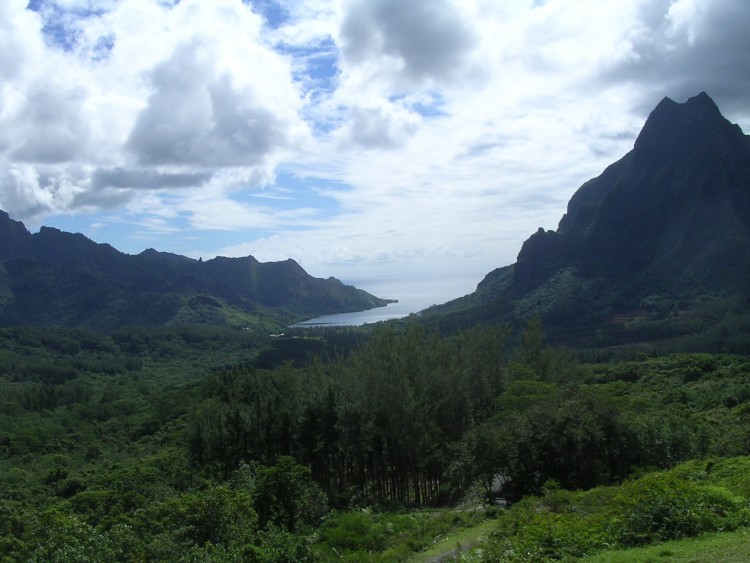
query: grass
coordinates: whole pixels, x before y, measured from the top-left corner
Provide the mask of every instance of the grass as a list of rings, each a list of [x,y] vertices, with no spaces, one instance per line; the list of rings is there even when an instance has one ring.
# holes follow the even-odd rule
[[[498,526],[495,520],[486,520],[474,526],[466,528],[455,529],[435,542],[430,548],[418,554],[410,560],[415,563],[419,563],[431,561],[440,556],[456,550],[457,545],[468,547],[492,531]]]
[[[607,551],[579,560],[588,563],[666,563],[670,562],[691,563],[737,563],[750,561],[750,530],[745,528],[733,532],[719,533],[681,540],[672,541],[646,547],[623,550]]]

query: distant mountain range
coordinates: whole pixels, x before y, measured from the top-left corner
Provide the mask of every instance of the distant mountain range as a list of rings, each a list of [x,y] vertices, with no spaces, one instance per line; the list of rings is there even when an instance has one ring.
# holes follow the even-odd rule
[[[696,335],[720,324],[732,315],[745,315],[750,306],[750,138],[736,125],[726,120],[709,96],[703,92],[682,104],[666,98],[651,112],[631,151],[575,192],[555,232],[540,229],[523,244],[515,264],[491,271],[471,295],[427,311],[424,318],[448,328],[483,322],[507,321],[515,324],[538,314],[552,340],[600,345]]]
[[[7,213],[0,211],[0,325],[66,326],[110,330],[130,325],[158,326],[176,323],[200,323],[236,326],[266,327],[273,330],[286,323],[325,314],[356,311],[385,305],[384,301],[362,290],[346,285],[334,278],[322,279],[311,277],[294,261],[262,263],[250,256],[242,258],[219,257],[204,261],[149,249],[137,255],[125,254],[106,244],[98,244],[80,234],[73,234],[43,226],[38,233],[31,234],[22,223],[12,220]]]

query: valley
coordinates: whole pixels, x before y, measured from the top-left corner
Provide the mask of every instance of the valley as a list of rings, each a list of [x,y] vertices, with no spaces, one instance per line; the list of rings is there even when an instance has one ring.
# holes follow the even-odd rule
[[[652,112],[631,152],[578,189],[555,231],[540,229],[523,244],[515,263],[494,269],[466,296],[440,304],[415,302],[406,295],[374,295],[333,278],[313,278],[293,260],[261,263],[253,257],[201,260],[150,250],[131,256],[82,236],[44,227],[35,235],[5,213],[0,214],[0,561],[427,561],[443,557],[466,561],[646,560],[674,556],[686,560],[708,545],[719,561],[744,557],[750,515],[750,141],[703,92],[681,104],[665,98]],[[380,321],[360,326],[294,327],[301,320],[341,313]],[[387,321],[389,310],[408,313]],[[419,299],[435,299],[423,288]]]

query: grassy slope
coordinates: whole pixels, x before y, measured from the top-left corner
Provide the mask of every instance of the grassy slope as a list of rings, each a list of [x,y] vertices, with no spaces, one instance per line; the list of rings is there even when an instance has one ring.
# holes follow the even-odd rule
[[[496,523],[492,520],[488,520],[471,527],[456,529],[442,536],[433,544],[429,548],[409,560],[418,563],[425,563],[439,561],[444,557],[455,556],[457,549],[463,550],[472,546],[495,529]]]
[[[493,521],[494,530],[481,540],[466,558],[473,561],[527,561],[580,560],[601,562],[660,561],[750,561],[749,522],[750,456],[713,460],[696,460],[684,463],[670,470],[651,473],[617,487],[601,487],[581,492],[553,490],[541,497],[527,497]]]
[[[642,563],[653,562],[710,563],[736,563],[750,561],[750,530],[745,528],[732,532],[712,534],[683,540],[667,542],[648,547],[604,552],[581,560],[590,563]]]

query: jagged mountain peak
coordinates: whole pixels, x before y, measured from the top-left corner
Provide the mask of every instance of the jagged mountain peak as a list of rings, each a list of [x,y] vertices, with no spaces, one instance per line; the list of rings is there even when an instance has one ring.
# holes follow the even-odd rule
[[[566,213],[560,221],[558,233],[577,231],[581,235],[589,232],[597,223],[604,226],[602,212],[614,219],[623,218],[629,223],[626,210],[641,209],[651,215],[657,206],[661,206],[669,211],[680,207],[688,199],[697,197],[714,198],[726,196],[729,190],[736,199],[743,189],[737,178],[742,178],[750,166],[750,140],[737,125],[728,121],[711,98],[703,91],[682,104],[665,97],[651,113],[637,138],[633,149],[621,159],[608,167],[601,175],[587,182],[572,196]],[[725,182],[721,179],[727,175],[734,177]]]
[[[651,112],[631,151],[576,190],[556,231],[540,229],[523,244],[515,264],[491,272],[471,296],[445,309],[459,311],[455,318],[515,321],[537,314],[562,340],[576,331],[589,335],[599,329],[609,331],[615,318],[626,318],[630,311],[647,309],[643,315],[662,315],[666,303],[670,311],[685,311],[712,302],[719,311],[729,302],[750,304],[750,138],[725,118],[711,98],[704,91],[680,104],[666,97]]]
[[[634,144],[634,157],[644,164],[657,163],[667,157],[678,155],[688,155],[709,141],[720,144],[733,143],[744,136],[739,126],[731,123],[722,115],[718,107],[708,94],[702,92],[683,103],[678,103],[667,97],[662,100],[650,114]]]
[[[718,107],[711,97],[705,91],[688,99],[684,103],[677,102],[668,97],[663,98],[651,112],[643,127],[641,135],[648,135],[652,128],[658,124],[662,125],[679,126],[684,123],[697,121],[704,124],[729,123],[721,113]]]
[[[747,236],[750,216],[750,143],[739,127],[729,122],[706,93],[702,93],[680,104],[666,98],[651,112],[636,142],[633,150],[598,177],[586,183],[571,199],[567,215],[558,231],[565,239],[565,251],[578,265],[594,272],[606,267],[611,275],[630,275],[649,271],[658,265],[682,268],[692,263],[698,255],[705,255],[709,240],[718,249],[721,240]],[[691,274],[702,277],[697,264]]]
[[[4,260],[21,256],[27,251],[31,235],[28,231],[23,223],[14,220],[5,212],[0,209],[0,260]]]

